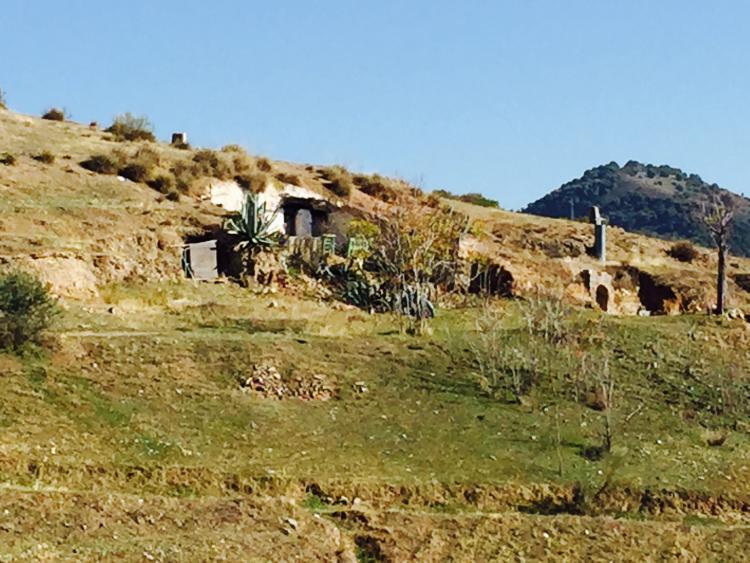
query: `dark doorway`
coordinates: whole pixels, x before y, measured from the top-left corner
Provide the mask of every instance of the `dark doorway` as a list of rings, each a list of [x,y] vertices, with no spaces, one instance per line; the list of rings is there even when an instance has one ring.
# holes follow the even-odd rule
[[[512,297],[512,292],[514,279],[510,272],[498,264],[485,264],[474,262],[471,267],[469,285],[469,293],[496,295],[507,297]]]
[[[599,285],[596,290],[596,301],[598,305],[602,311],[606,312],[608,311],[609,293],[608,289],[604,285]]]
[[[290,200],[285,201],[283,207],[285,227],[285,233],[289,236],[307,237],[312,236],[320,236],[326,233],[328,225],[328,212],[318,208],[317,202],[313,203],[312,201],[298,199]]]

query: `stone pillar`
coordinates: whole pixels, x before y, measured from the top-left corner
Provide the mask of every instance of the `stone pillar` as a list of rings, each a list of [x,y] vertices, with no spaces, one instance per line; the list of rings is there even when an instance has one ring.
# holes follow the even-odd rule
[[[602,223],[595,225],[595,235],[594,252],[595,256],[602,262],[606,262],[606,223]]]
[[[601,216],[599,208],[596,206],[592,206],[590,210],[590,221],[594,226],[594,230],[595,238],[593,250],[594,250],[594,256],[602,262],[606,262],[606,221]]]

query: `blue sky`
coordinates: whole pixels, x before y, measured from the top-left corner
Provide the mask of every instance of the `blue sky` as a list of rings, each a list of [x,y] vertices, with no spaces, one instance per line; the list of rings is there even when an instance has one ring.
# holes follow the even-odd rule
[[[340,163],[354,169],[401,176],[428,189],[445,188],[458,192],[479,191],[498,199],[505,208],[519,208],[598,163],[633,160],[677,166],[738,192],[750,191],[750,72],[750,2],[675,0],[538,0],[449,2],[441,0],[286,0],[264,1],[130,0],[126,2],[3,0],[0,20],[0,84],[12,109],[36,115],[51,106],[65,106],[75,120],[109,122],[114,114],[129,111],[150,116],[161,138],[178,129],[187,131],[194,145],[217,146],[233,142],[276,159],[315,163]]]

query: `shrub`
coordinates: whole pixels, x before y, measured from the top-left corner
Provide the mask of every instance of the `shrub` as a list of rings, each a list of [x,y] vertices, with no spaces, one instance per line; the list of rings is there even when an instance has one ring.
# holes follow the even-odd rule
[[[0,109],[7,109],[5,92],[1,87],[0,90]]]
[[[149,186],[163,194],[167,195],[175,191],[175,181],[174,177],[167,175],[160,175],[148,182]]]
[[[80,163],[80,166],[95,173],[112,175],[117,174],[119,168],[119,164],[113,157],[101,154],[97,154],[92,156],[88,159]]]
[[[42,119],[54,121],[64,121],[66,117],[65,110],[57,108],[51,108],[42,115]]]
[[[226,153],[235,152],[244,153],[245,151],[243,147],[237,144],[230,144],[223,146],[221,149],[222,152],[228,152]]]
[[[11,166],[15,164],[16,163],[16,159],[14,155],[13,154],[6,152],[2,152],[4,153],[0,153],[0,164],[6,165],[7,166]]]
[[[494,208],[498,208],[499,204],[497,200],[490,199],[479,193],[468,193],[459,196],[458,199],[461,201],[475,205],[483,207]]]
[[[129,157],[125,155],[120,158],[122,165],[118,171],[118,174],[132,181],[139,183],[146,183],[152,179],[154,171],[160,164],[160,158],[158,153],[153,149],[147,146],[143,146]]]
[[[234,171],[234,175],[239,175],[248,173],[256,169],[256,163],[248,154],[243,151],[233,155],[232,160],[232,166]]]
[[[0,349],[18,351],[27,343],[38,343],[44,330],[49,327],[54,317],[58,311],[57,306],[44,285],[32,275],[22,272],[10,272],[0,275]]]
[[[256,160],[256,165],[259,170],[265,172],[271,172],[272,168],[272,164],[270,160],[265,157],[261,157]]]
[[[42,152],[32,156],[33,159],[44,164],[48,165],[54,163],[55,157],[51,152],[47,151]]]
[[[498,208],[499,204],[497,200],[490,199],[479,193],[470,193],[458,195],[443,189],[433,190],[433,194],[444,198],[456,200],[483,207],[494,208]]]
[[[327,167],[321,170],[321,175],[327,183],[327,187],[335,194],[341,197],[347,197],[351,194],[354,184],[351,173],[344,167],[337,165],[335,166]]]
[[[667,252],[669,256],[681,262],[691,263],[699,256],[699,252],[691,243],[684,241],[673,244]]]
[[[194,176],[199,176],[212,177],[224,180],[231,178],[233,174],[232,168],[218,152],[213,150],[205,149],[195,153],[192,160],[194,164],[193,171]]]
[[[353,177],[353,181],[360,191],[366,194],[386,202],[391,202],[397,199],[398,195],[396,191],[390,184],[389,180],[377,174],[371,175],[357,175]]]
[[[275,177],[281,182],[285,184],[289,184],[297,186],[302,186],[303,183],[299,175],[281,172],[277,173]]]
[[[268,174],[259,170],[253,170],[253,171],[235,176],[235,181],[244,188],[254,193],[260,193],[264,191],[267,186],[269,178]]]
[[[148,167],[140,163],[134,162],[126,165],[117,171],[119,175],[127,179],[137,183],[145,183],[150,179],[151,171]]]
[[[175,179],[176,189],[180,192],[187,193],[197,178],[194,172],[194,167],[192,163],[184,161],[179,161],[172,166],[171,171]]]
[[[126,113],[115,117],[113,123],[106,131],[112,134],[117,141],[135,141],[142,140],[152,142],[156,140],[153,131],[153,126],[146,116],[136,116],[130,113]]]

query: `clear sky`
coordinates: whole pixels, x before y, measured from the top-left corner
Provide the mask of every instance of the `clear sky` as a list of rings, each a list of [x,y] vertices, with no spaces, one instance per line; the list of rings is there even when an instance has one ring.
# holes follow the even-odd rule
[[[518,208],[600,163],[633,160],[680,167],[729,189],[750,192],[750,2],[743,0],[506,0],[486,1],[400,0],[147,0],[109,1],[3,0],[0,10],[0,84],[12,109],[36,115],[51,106],[64,106],[76,120],[108,123],[114,114],[127,111],[150,116],[160,137],[185,129],[194,145],[219,146],[232,142],[277,159],[316,163],[341,163],[353,169],[401,176],[428,189],[445,188],[458,192],[479,191],[498,199],[505,208]]]

